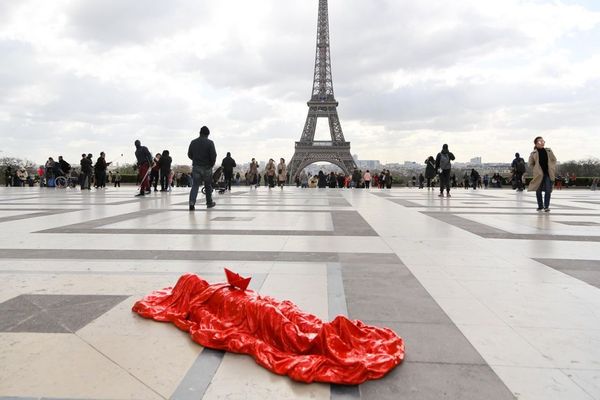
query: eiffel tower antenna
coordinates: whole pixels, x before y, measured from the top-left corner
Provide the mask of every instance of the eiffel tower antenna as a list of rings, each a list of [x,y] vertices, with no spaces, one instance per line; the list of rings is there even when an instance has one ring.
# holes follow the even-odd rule
[[[329,162],[336,165],[342,169],[347,176],[357,167],[350,153],[350,142],[345,141],[337,111],[338,102],[335,101],[331,68],[328,8],[328,0],[319,0],[316,51],[312,93],[311,98],[307,103],[309,110],[300,140],[295,143],[295,151],[290,163],[290,176],[292,180],[307,166],[316,162]],[[328,118],[331,141],[315,141],[314,137],[318,118]]]

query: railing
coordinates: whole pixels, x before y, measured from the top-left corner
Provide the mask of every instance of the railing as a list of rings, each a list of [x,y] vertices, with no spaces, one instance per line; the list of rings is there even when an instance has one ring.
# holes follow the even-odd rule
[[[296,147],[346,147],[350,147],[350,142],[343,142],[325,141],[321,141],[303,142],[299,141],[301,142],[296,142]]]

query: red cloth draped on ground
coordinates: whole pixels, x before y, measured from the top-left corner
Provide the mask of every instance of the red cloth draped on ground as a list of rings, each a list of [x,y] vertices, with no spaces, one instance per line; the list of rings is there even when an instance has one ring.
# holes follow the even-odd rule
[[[331,322],[324,323],[315,316],[301,311],[292,303],[260,295],[250,290],[243,291],[224,283],[210,284],[196,275],[186,273],[178,281],[175,287],[155,291],[134,304],[133,311],[146,318],[173,323],[179,328],[190,333],[192,340],[206,347],[251,355],[257,363],[275,373],[288,376],[295,380],[309,383],[315,381],[343,384],[359,384],[367,380],[380,378],[400,363],[404,357],[404,341],[389,329],[369,326],[359,321],[352,321],[343,316],[338,316]]]

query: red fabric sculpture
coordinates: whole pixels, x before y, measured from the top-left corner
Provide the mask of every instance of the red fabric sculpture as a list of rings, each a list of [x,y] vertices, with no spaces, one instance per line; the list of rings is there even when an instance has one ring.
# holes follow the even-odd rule
[[[309,383],[314,381],[353,385],[359,384],[367,380],[380,378],[400,363],[404,357],[404,341],[389,329],[369,326],[357,320],[352,321],[343,316],[338,316],[331,322],[323,322],[315,316],[301,311],[291,301],[282,301],[225,283],[210,284],[196,275],[186,273],[178,281],[175,287],[155,291],[134,304],[133,311],[146,318],[173,323],[179,328],[190,333],[192,340],[206,347],[251,355],[257,363],[277,374],[286,375],[295,380]],[[228,271],[228,279],[247,285],[250,280]]]

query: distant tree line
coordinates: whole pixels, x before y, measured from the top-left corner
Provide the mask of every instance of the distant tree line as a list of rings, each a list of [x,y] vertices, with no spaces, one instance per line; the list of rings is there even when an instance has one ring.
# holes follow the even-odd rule
[[[558,173],[562,175],[569,174],[571,175],[574,174],[578,177],[600,177],[600,160],[596,158],[589,158],[582,160],[576,161],[574,160],[561,163],[558,166]]]

